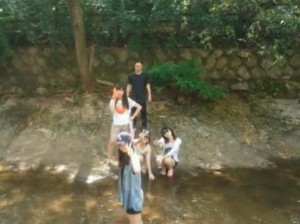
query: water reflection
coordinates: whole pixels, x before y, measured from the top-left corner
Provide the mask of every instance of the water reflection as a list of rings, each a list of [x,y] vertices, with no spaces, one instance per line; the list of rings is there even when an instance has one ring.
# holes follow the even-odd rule
[[[156,181],[150,182],[144,179],[145,204],[143,214],[144,223],[163,224],[173,224],[177,223],[192,224],[241,224],[255,223],[272,224],[300,224],[300,161],[286,163],[278,160],[277,168],[260,170],[238,169],[226,169],[219,172],[210,172],[198,169],[192,170],[178,170],[173,179],[157,176]],[[68,224],[85,223],[110,224],[127,223],[127,219],[124,213],[117,203],[117,181],[112,178],[107,178],[89,185],[78,179],[71,183],[66,175],[51,173],[42,167],[34,170],[20,171],[5,170],[0,171],[0,224],[22,224],[59,223]]]

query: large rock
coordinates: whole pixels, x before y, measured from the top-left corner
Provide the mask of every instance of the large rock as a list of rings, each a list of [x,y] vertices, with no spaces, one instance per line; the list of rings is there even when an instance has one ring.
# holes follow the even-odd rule
[[[296,54],[291,58],[290,63],[293,67],[298,68],[300,67],[300,54]]]
[[[245,80],[247,80],[251,78],[251,75],[245,66],[240,66],[237,73],[239,73],[237,74]]]
[[[224,74],[223,77],[228,80],[234,79],[236,76],[236,74],[233,70],[225,68],[224,70]]]
[[[185,60],[189,60],[192,59],[192,56],[189,50],[185,49],[181,51],[181,57],[185,59]]]
[[[267,58],[265,58],[264,60],[263,58],[261,65],[263,69],[267,71],[268,70],[273,66],[274,66],[274,62],[271,60]]]
[[[283,75],[286,76],[292,76],[295,72],[291,66],[287,65],[284,69],[283,71]]]
[[[222,69],[227,65],[228,61],[229,60],[225,57],[222,57],[217,60],[217,64],[216,65],[217,69]]]
[[[246,65],[249,67],[253,67],[257,65],[257,58],[252,54],[250,54],[245,60]]]
[[[273,78],[277,78],[281,76],[282,74],[282,69],[276,65],[277,66],[273,66],[270,70],[267,71],[267,75]]]
[[[241,65],[241,59],[238,57],[233,57],[230,61],[230,66],[231,68],[236,69]]]
[[[206,58],[209,54],[209,52],[202,49],[197,49],[193,51],[198,55],[199,55],[203,58]]]
[[[253,78],[260,78],[264,76],[265,76],[266,72],[262,69],[258,67],[253,67],[255,68],[251,69],[251,73]]]
[[[213,68],[214,66],[215,68],[216,60],[216,56],[213,54],[209,56],[205,65],[205,68],[209,69],[208,70]]]
[[[232,84],[231,87],[232,91],[233,90],[248,91],[249,90],[249,86],[248,83],[244,82],[239,82],[241,83]]]
[[[223,52],[224,54],[223,50],[219,49],[217,51],[216,49],[214,53],[218,59],[219,58],[223,55]]]

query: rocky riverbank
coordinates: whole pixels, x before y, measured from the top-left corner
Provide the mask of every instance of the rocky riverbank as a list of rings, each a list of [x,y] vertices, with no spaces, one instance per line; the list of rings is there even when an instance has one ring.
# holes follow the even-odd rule
[[[183,143],[180,156],[182,160],[178,169],[197,168],[212,170],[218,170],[224,167],[239,167],[262,168],[273,166],[273,158],[295,159],[299,157],[300,153],[299,139],[300,135],[300,105],[297,100],[276,100],[271,98],[258,96],[243,96],[232,94],[227,99],[212,103],[196,103],[192,105],[177,105],[172,102],[162,99],[149,104],[149,127],[153,139],[159,136],[159,129],[165,125],[173,127]],[[0,116],[0,151],[2,163],[1,169],[11,168],[16,169],[28,169],[36,167],[44,167],[55,172],[67,172],[70,178],[83,178],[88,182],[111,175],[114,173],[105,160],[105,152],[110,129],[111,117],[107,106],[110,96],[89,95],[81,96],[74,94],[63,94],[54,96],[23,97],[5,96],[1,97]],[[158,149],[153,147],[154,154],[158,153]]]

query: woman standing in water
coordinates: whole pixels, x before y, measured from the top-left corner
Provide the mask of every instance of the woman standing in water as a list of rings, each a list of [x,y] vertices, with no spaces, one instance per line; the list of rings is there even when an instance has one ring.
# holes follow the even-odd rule
[[[118,185],[119,201],[126,212],[129,218],[130,224],[143,224],[141,215],[143,204],[144,197],[141,184],[141,172],[134,172],[134,164],[133,157],[135,152],[130,146],[131,141],[131,137],[129,133],[125,132],[122,132],[118,135],[116,143],[118,147],[119,161],[119,176],[118,181],[119,179]]]
[[[164,175],[168,175],[166,176],[171,177],[173,176],[175,167],[178,165],[179,159],[179,152],[182,140],[180,138],[176,137],[175,133],[172,129],[168,127],[164,127],[163,129],[162,127],[161,134],[162,138],[154,141],[154,144],[159,146],[162,147],[162,154],[159,156],[157,156],[157,160],[158,164],[161,168],[161,174]]]

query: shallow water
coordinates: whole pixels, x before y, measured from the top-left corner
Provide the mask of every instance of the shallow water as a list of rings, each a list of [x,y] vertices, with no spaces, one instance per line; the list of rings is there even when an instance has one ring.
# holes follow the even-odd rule
[[[221,171],[205,171],[200,169],[184,170],[179,165],[176,175],[172,178],[157,176],[155,181],[150,182],[145,179],[143,185],[145,196],[145,203],[143,213],[144,223],[163,224],[183,223],[188,224],[233,224],[261,223],[266,224],[300,224],[300,161],[280,161],[275,168],[258,170],[250,169],[225,169]],[[80,178],[69,183],[67,176],[47,171],[42,167],[36,169],[24,171],[2,170],[0,174],[0,224],[28,224],[61,223],[65,224],[84,223],[111,224],[128,223],[124,213],[117,203],[117,180],[109,178],[98,181],[88,185]]]

